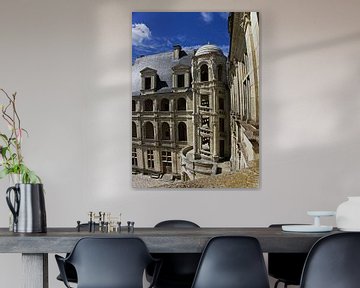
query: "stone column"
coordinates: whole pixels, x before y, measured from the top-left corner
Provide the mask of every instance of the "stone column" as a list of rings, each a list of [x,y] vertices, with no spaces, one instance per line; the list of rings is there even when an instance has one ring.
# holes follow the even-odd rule
[[[174,73],[172,76],[172,87],[175,88],[177,87],[177,75]]]
[[[213,137],[211,137],[211,142],[212,140],[211,147],[213,159],[216,163],[219,159],[219,144],[218,146],[219,139],[218,122],[218,117],[214,117],[213,120],[213,125],[212,129],[213,133]]]
[[[198,102],[198,96],[197,98],[198,91],[199,90],[195,89],[193,91],[193,112],[192,116],[193,136],[193,145],[194,155],[194,159],[200,159],[201,157],[200,153],[198,129],[199,125],[199,119]]]
[[[158,108],[158,104],[157,99],[154,99],[153,102],[153,112],[157,112],[158,111],[157,106]]]
[[[190,87],[190,83],[191,85],[190,80],[190,76],[188,72],[186,72],[184,78],[184,82],[185,86],[184,84],[185,87]]]

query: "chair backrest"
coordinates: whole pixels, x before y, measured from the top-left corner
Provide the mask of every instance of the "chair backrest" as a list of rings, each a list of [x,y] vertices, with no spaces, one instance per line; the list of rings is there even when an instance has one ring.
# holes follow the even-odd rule
[[[360,232],[348,232],[329,235],[322,238],[316,242],[310,251],[306,261],[301,281],[301,288],[356,288],[360,287]]]
[[[200,226],[193,222],[186,220],[166,220],[156,224],[154,227],[157,228],[200,228]]]
[[[155,257],[162,260],[162,266],[157,280],[156,287],[190,287],[193,281],[194,276],[200,259],[201,253],[158,253]],[[169,228],[173,229],[180,228],[200,228],[200,226],[193,222],[186,220],[165,220],[155,225],[155,228]],[[149,269],[148,274],[153,274]]]
[[[82,238],[77,243],[67,260],[70,263],[75,267],[78,279],[78,288],[86,287],[87,288],[93,287],[110,288],[142,288],[143,274],[145,269],[153,260],[149,253],[145,244],[140,238]]]
[[[204,250],[195,277],[192,288],[268,288],[269,284],[265,264],[260,245],[256,238],[244,236],[219,236],[211,239]]]

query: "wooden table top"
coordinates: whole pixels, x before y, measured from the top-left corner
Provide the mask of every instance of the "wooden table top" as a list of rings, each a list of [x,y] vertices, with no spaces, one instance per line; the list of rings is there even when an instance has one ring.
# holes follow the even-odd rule
[[[269,227],[245,228],[241,227],[217,228],[134,228],[134,232],[128,232],[126,227],[120,232],[102,233],[104,232],[93,232],[84,231],[78,232],[76,228],[48,228],[48,233],[30,233],[24,234],[9,232],[7,228],[0,228],[0,253],[61,253],[70,252],[78,240],[83,237],[139,237],[145,242],[150,252],[155,253],[201,253],[204,247],[210,238],[223,235],[234,235],[251,236],[258,239],[262,248],[263,252],[308,252],[314,243],[323,236],[340,232],[335,229],[331,232],[327,233],[305,233],[283,232],[280,227],[268,228]]]

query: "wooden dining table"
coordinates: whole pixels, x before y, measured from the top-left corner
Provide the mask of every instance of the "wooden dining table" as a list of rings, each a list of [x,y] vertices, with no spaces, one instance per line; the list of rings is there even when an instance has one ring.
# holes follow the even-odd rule
[[[48,288],[48,253],[66,253],[71,251],[77,241],[84,237],[139,237],[145,242],[148,248],[151,253],[201,253],[209,239],[216,236],[229,235],[234,235],[251,236],[257,238],[264,253],[273,252],[285,253],[290,252],[297,253],[308,252],[314,243],[320,238],[333,233],[339,233],[336,229],[331,232],[323,233],[313,233],[283,232],[280,227],[234,227],[212,228],[137,228],[129,232],[126,226],[119,232],[113,232],[109,233],[97,231],[95,232],[90,232],[86,229],[79,232],[76,228],[48,228],[47,233],[31,233],[25,234],[10,232],[5,228],[0,228],[0,253],[22,253],[23,288]]]

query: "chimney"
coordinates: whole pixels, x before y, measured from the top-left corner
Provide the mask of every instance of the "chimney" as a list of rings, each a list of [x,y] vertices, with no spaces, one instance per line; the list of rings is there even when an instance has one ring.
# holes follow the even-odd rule
[[[181,46],[179,45],[174,45],[173,48],[173,60],[178,60],[180,58]]]

